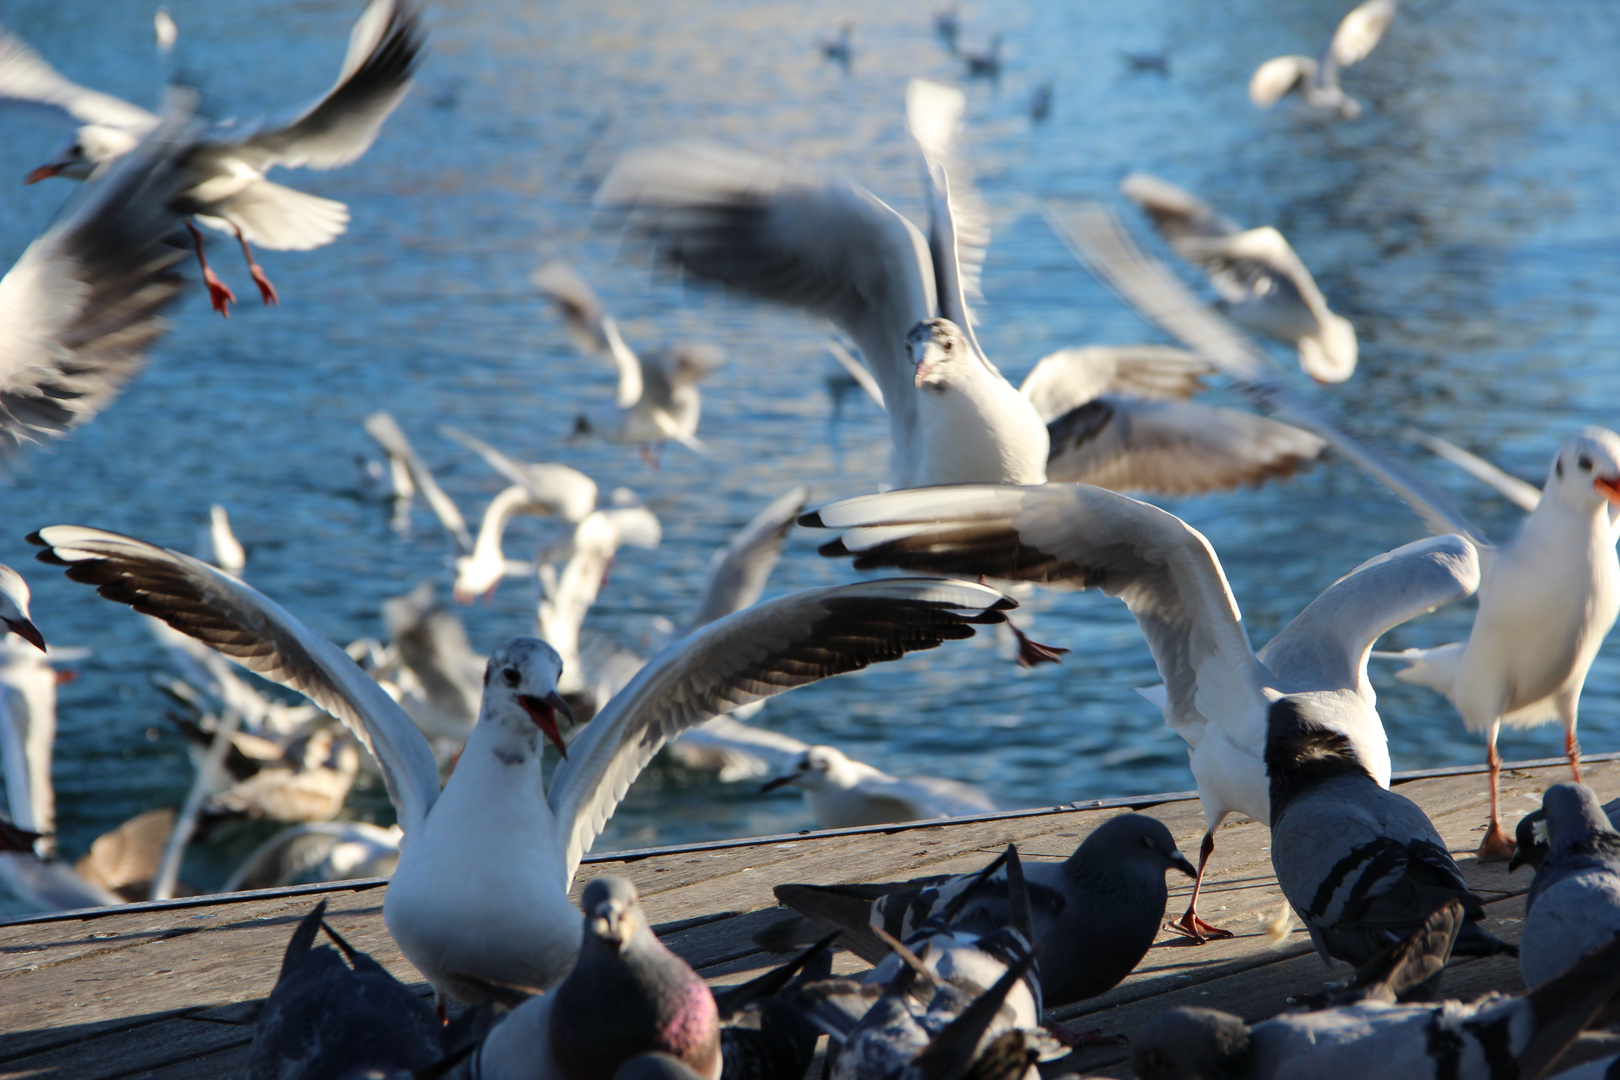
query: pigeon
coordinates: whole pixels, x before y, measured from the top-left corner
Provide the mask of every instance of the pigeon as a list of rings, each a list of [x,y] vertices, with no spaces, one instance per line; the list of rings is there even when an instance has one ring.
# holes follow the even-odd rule
[[[1027,879],[1033,943],[1042,951],[1035,971],[1047,1007],[1059,1006],[1103,994],[1133,971],[1157,936],[1167,900],[1166,872],[1175,869],[1193,878],[1197,873],[1162,822],[1145,815],[1129,813],[1104,821],[1063,863],[1034,863],[1022,867]],[[876,930],[894,939],[906,939],[974,886],[980,874],[962,874],[889,884],[834,886],[782,885],[775,888],[778,900],[828,930],[843,930],[842,944],[873,964],[888,956],[889,948]],[[1009,917],[1009,887],[1004,869],[984,883],[964,905],[958,918],[1004,925]],[[770,929],[771,938],[791,932],[790,924]]]
[[[444,1030],[429,1003],[410,990],[367,954],[354,949],[323,920],[327,904],[323,899],[300,921],[287,947],[278,978],[255,1023],[249,1062],[249,1080],[328,1080],[340,1077],[383,1075],[432,1065],[444,1057]],[[314,943],[323,928],[337,948]]]
[[[1549,788],[1543,796],[1543,825],[1548,851],[1538,868],[1528,895],[1520,953],[1520,971],[1531,989],[1544,985],[1620,935],[1620,837],[1590,787],[1563,782]]]
[[[648,924],[635,887],[625,879],[605,875],[589,882],[582,896],[584,930],[577,960],[568,976],[548,994],[525,1001],[494,1028],[478,1052],[476,1071],[481,1080],[526,1080],[535,1076],[562,1080],[611,1080],[620,1066],[639,1054],[664,1053],[677,1059],[703,1080],[720,1080],[722,1062],[719,1013],[712,992],[690,967],[660,942]]]
[[[663,649],[564,749],[558,719],[568,714],[556,685],[563,665],[555,650],[534,638],[512,638],[489,657],[479,720],[442,792],[433,753],[413,722],[347,654],[259,592],[185,555],[102,530],[52,525],[32,535],[45,561],[65,566],[71,579],[98,586],[100,595],[161,619],[319,704],[351,728],[377,761],[404,835],[401,857],[384,902],[384,918],[400,950],[432,983],[441,1000],[513,1002],[554,986],[568,974],[579,948],[579,928],[566,892],[582,859],[635,778],[670,736],[712,716],[805,684],[971,635],[977,625],[999,622],[1013,602],[985,586],[935,579],[892,579],[804,591],[752,606]],[[542,784],[543,739],[565,758]]]
[[[819,828],[842,828],[965,815],[992,813],[1000,808],[987,794],[968,784],[936,777],[896,778],[872,766],[848,757],[834,746],[806,746],[789,769],[761,786],[762,794],[790,784],[800,789]]]
[[[633,151],[621,158],[597,191],[597,205],[625,211],[633,229],[650,238],[659,255],[691,274],[828,318],[854,341],[883,391],[893,450],[891,478],[898,488],[957,482],[1044,482],[1048,437],[1033,408],[992,365],[976,342],[966,304],[978,253],[963,215],[963,191],[953,186],[946,160],[964,104],[960,90],[918,80],[908,90],[908,126],[924,151],[931,228],[927,236],[868,191],[846,180],[709,144],[686,144]]]
[[[1357,1080],[1373,1076],[1396,1080],[1497,1080],[1502,1077],[1543,1077],[1591,1020],[1620,991],[1620,943],[1614,943],[1558,979],[1520,998],[1491,994],[1472,1003],[1390,1004],[1378,1001],[1316,1011],[1289,1012],[1250,1026],[1234,1015],[1210,1009],[1178,1008],[1162,1014],[1132,1041],[1132,1069],[1140,1080]]]
[[[1309,271],[1282,234],[1270,226],[1244,231],[1186,191],[1157,177],[1135,172],[1121,181],[1121,191],[1143,209],[1172,250],[1207,274],[1233,320],[1250,330],[1296,346],[1301,369],[1321,383],[1344,382],[1354,373],[1358,357],[1357,337],[1349,321],[1331,311]]]
[[[1421,926],[1434,911],[1452,899],[1462,903],[1467,917],[1453,950],[1460,955],[1490,955],[1513,950],[1475,925],[1485,915],[1482,901],[1471,892],[1438,832],[1417,804],[1373,779],[1347,735],[1315,720],[1295,699],[1283,698],[1270,705],[1265,761],[1270,782],[1271,861],[1282,891],[1306,927],[1324,963],[1339,959],[1359,968]]]
[[[1358,119],[1363,111],[1359,102],[1343,92],[1339,80],[1339,70],[1363,60],[1375,48],[1397,11],[1396,0],[1365,0],[1342,19],[1321,59],[1298,55],[1281,56],[1267,61],[1257,68],[1251,78],[1248,91],[1251,102],[1258,108],[1266,110],[1291,91],[1298,89],[1308,105],[1314,109],[1335,112],[1346,120]]]
[[[1546,812],[1543,808],[1534,811],[1522,818],[1516,828],[1516,849],[1508,864],[1510,874],[1522,865],[1528,865],[1538,871],[1550,850],[1547,837]],[[1602,811],[1616,830],[1620,830],[1620,797],[1603,804]]]
[[[722,1075],[730,1080],[803,1080],[814,1057],[822,1030],[798,1007],[797,997],[806,986],[830,978],[832,966],[832,945],[837,933],[821,939],[789,961],[748,982],[716,992],[715,1000],[721,1026]]]
[[[838,538],[820,548],[826,556],[854,556],[856,567],[893,566],[936,573],[973,573],[1064,588],[1097,588],[1124,601],[1139,623],[1165,686],[1146,693],[1190,747],[1190,763],[1209,826],[1200,850],[1200,879],[1213,850],[1215,829],[1235,810],[1263,823],[1271,818],[1264,754],[1267,711],[1278,698],[1299,702],[1314,718],[1346,734],[1378,784],[1389,784],[1388,746],[1365,665],[1372,642],[1395,625],[1473,593],[1480,577],[1474,547],[1456,535],[1419,541],[1370,560],[1330,586],[1257,654],[1252,650],[1218,558],[1203,535],[1172,514],[1134,499],[1083,484],[1048,484],[1036,487],[953,486],[861,497],[831,504],[800,520],[805,526],[838,529]],[[1197,884],[1186,915],[1170,926],[1198,940],[1226,933],[1197,916]]]
[[[409,90],[425,41],[420,14],[408,0],[372,0],[355,25],[337,82],[327,94],[298,113],[264,118],[243,124],[222,124],[193,135],[179,163],[187,176],[167,206],[184,215],[214,310],[226,316],[236,297],[206,263],[201,234],[190,219],[236,237],[265,305],[278,303],[277,292],[253,256],[250,243],[272,250],[308,250],[330,243],[345,230],[349,214],[344,204],[272,183],[264,175],[274,167],[332,169],[360,158],[375,141],[384,122]],[[64,78],[22,41],[0,31],[0,97],[58,110],[83,124],[58,156],[31,172],[28,183],[58,175],[81,180],[94,178],[159,125],[159,119],[139,107],[79,86]]]

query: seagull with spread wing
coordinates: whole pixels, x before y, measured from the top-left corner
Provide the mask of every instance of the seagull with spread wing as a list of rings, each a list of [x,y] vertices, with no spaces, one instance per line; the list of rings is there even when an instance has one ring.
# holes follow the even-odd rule
[[[711,716],[811,682],[972,635],[976,624],[999,622],[1012,602],[988,587],[955,581],[895,579],[804,591],[748,608],[682,639],[658,654],[564,749],[558,726],[560,661],[551,646],[532,638],[515,638],[494,651],[487,666],[481,718],[442,792],[432,751],[409,717],[344,652],[262,594],[190,557],[113,533],[76,526],[52,526],[33,534],[43,560],[65,566],[69,576],[205,642],[265,677],[299,691],[351,727],[379,764],[405,836],[399,862],[384,902],[385,921],[404,954],[426,975],[439,994],[467,1001],[507,1000],[554,986],[570,971],[580,944],[579,921],[566,892],[580,862],[637,775],[670,736]],[[556,744],[565,757],[544,783],[542,739]]]
[[[1308,105],[1315,109],[1337,112],[1342,118],[1354,120],[1362,114],[1362,105],[1341,89],[1338,71],[1365,59],[1375,48],[1397,11],[1396,0],[1365,0],[1344,17],[1320,59],[1299,55],[1288,55],[1268,60],[1257,68],[1250,80],[1248,91],[1252,103],[1259,109],[1270,108],[1289,92],[1297,89]]]

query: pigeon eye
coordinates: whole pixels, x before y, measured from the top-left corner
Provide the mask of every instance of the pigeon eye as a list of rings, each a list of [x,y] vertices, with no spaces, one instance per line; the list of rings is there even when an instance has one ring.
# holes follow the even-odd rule
[[[502,676],[504,680],[509,687],[517,687],[521,681],[521,674],[516,668],[507,668],[502,671]]]
[[[1145,848],[1152,849],[1154,846],[1152,838],[1148,836],[1143,836],[1140,840],[1141,843]]]
[[[1578,459],[1578,465],[1582,471],[1590,471],[1593,464],[1592,459],[1586,455],[1581,455]]]

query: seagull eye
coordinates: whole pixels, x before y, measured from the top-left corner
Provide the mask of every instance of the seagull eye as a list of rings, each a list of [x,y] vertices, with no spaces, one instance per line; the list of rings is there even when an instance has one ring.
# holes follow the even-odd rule
[[[502,676],[504,680],[509,687],[517,687],[521,681],[521,674],[516,668],[507,668],[502,671]]]
[[[1592,459],[1586,455],[1581,455],[1578,459],[1578,465],[1582,471],[1590,471],[1593,464]]]
[[[947,338],[942,345],[944,351],[948,353],[952,351],[954,342]]]

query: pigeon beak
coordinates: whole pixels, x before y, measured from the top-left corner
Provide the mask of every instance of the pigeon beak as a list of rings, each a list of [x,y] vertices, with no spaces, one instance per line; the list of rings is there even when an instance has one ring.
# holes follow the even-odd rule
[[[1595,478],[1594,488],[1608,500],[1612,503],[1620,503],[1620,477],[1600,477]]]
[[[561,736],[557,721],[557,713],[561,712],[572,725],[574,720],[571,710],[559,694],[554,691],[543,698],[526,695],[521,695],[517,698],[518,702],[545,736],[559,751],[563,758],[567,758],[566,745]]]
[[[1197,870],[1187,857],[1178,850],[1173,855],[1170,860],[1173,866],[1181,871],[1186,875],[1195,879],[1198,875]]]
[[[1516,871],[1520,866],[1525,865],[1528,861],[1525,855],[1525,850],[1523,846],[1519,846],[1515,850],[1513,854],[1510,858],[1507,865],[1507,870],[1510,874]]]
[[[47,652],[47,645],[41,633],[32,621],[25,617],[14,619],[3,619],[5,626],[35,646],[42,652]]]
[[[764,794],[794,782],[799,774],[795,772],[790,772],[772,779],[763,784],[760,789],[759,793]]]
[[[25,185],[30,185],[57,175],[62,171],[63,166],[56,164],[48,164],[39,167],[30,172],[24,181]]]

